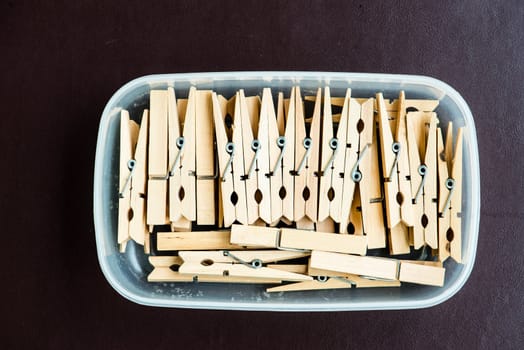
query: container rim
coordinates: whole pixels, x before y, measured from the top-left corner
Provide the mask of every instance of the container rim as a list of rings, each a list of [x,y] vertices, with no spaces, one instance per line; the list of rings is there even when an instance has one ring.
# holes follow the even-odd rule
[[[181,73],[147,75],[131,80],[116,91],[105,106],[100,121],[95,157],[93,207],[95,235],[99,265],[108,283],[120,294],[127,299],[136,303],[149,306],[202,309],[265,311],[342,311],[381,310],[415,309],[431,307],[447,300],[457,293],[469,278],[475,262],[480,216],[480,168],[475,124],[470,108],[460,94],[448,84],[438,79],[429,76],[396,74],[305,71],[233,71],[225,72]],[[238,80],[259,79],[263,81],[270,81],[276,79],[286,79],[298,81],[303,79],[326,80],[333,79],[337,80],[387,82],[392,83],[410,83],[424,85],[441,90],[455,102],[461,113],[469,130],[464,134],[471,138],[463,145],[469,148],[469,164],[463,163],[471,170],[472,198],[470,213],[471,232],[476,233],[468,235],[468,241],[463,241],[468,247],[469,256],[457,279],[441,293],[432,298],[404,302],[400,305],[398,301],[384,302],[364,302],[356,304],[351,302],[331,304],[323,303],[263,304],[252,302],[237,302],[159,300],[151,297],[145,297],[135,294],[124,287],[108,265],[107,252],[103,238],[107,235],[102,209],[104,144],[106,139],[110,115],[120,98],[139,86],[178,80],[198,80],[201,79],[219,80],[228,79]]]

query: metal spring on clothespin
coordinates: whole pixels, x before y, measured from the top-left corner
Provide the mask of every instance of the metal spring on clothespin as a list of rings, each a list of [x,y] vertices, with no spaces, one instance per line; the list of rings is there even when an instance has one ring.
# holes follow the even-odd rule
[[[182,152],[183,149],[185,144],[185,140],[183,136],[176,138],[176,145],[178,149],[178,152],[172,165],[169,172],[169,176],[174,176],[175,170],[178,165],[179,164]]]
[[[281,163],[283,158],[284,152],[286,145],[286,140],[284,136],[279,136],[276,141],[277,145],[280,149],[281,150],[278,158],[270,175],[273,176],[276,172],[278,168]]]
[[[254,269],[258,269],[262,267],[263,267],[263,262],[259,259],[253,259],[253,260],[249,262],[242,259],[234,255],[229,251],[224,249],[223,254],[225,256],[227,256],[240,263],[246,266]]]
[[[255,168],[256,162],[258,158],[259,152],[261,148],[261,144],[259,140],[253,140],[251,144],[251,148],[255,153],[254,157],[250,165],[249,170],[246,176],[244,176],[248,179],[251,177]]]
[[[301,172],[305,166],[307,160],[311,152],[313,140],[311,138],[307,137],[303,140],[303,146],[306,150],[306,152],[303,157],[300,163],[298,168],[295,173],[296,175],[300,175]]]
[[[393,172],[396,167],[397,166],[401,150],[401,144],[397,142],[394,142],[392,145],[392,150],[395,155],[394,163],[393,164],[389,174],[388,179],[390,179],[393,174]]]
[[[228,142],[225,147],[226,149],[226,154],[227,152],[230,156],[227,163],[223,173],[222,179],[222,183],[223,182],[227,181],[225,179],[226,174],[230,171],[232,163],[235,153],[235,147],[234,143],[230,142]]]
[[[454,190],[455,186],[455,180],[451,178],[448,178],[445,183],[446,187],[449,191],[449,193],[442,212],[440,215],[442,218],[446,212],[449,208],[450,203],[452,194]]]
[[[354,167],[352,168],[351,177],[352,175],[352,180],[357,183],[361,181],[362,179],[362,174],[358,168],[359,165],[363,157],[367,151],[369,147],[369,144],[366,144],[366,145],[362,151],[361,151],[357,160],[355,163]]]
[[[130,171],[130,172],[126,180],[122,189],[119,194],[120,199],[121,198],[124,198],[124,194],[127,189],[128,186],[131,178],[133,174],[135,168],[136,162],[134,159],[132,159],[127,162],[127,166]]]
[[[424,187],[426,179],[426,177],[428,169],[426,165],[423,164],[418,167],[418,172],[419,174],[422,178],[421,184],[420,184],[415,197],[413,201],[414,204],[418,202],[417,201],[419,197],[422,192],[422,190]]]
[[[333,152],[328,162],[322,171],[322,176],[324,175],[327,170],[328,169],[332,166],[334,159],[338,151],[338,139],[336,138],[332,138],[329,142],[329,146],[333,151]]]

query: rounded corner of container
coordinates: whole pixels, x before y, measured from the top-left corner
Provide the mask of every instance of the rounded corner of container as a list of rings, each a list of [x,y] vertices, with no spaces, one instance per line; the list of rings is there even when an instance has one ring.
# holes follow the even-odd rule
[[[105,279],[112,289],[118,293],[121,296],[127,300],[139,305],[151,306],[149,303],[141,302],[139,297],[134,294],[124,287],[118,280],[109,270],[109,268],[106,264],[101,255],[102,253],[98,247],[97,250],[97,256],[100,269]]]

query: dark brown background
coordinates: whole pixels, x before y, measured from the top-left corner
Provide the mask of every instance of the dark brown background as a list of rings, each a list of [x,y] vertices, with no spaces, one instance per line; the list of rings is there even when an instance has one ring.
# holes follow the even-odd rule
[[[153,349],[162,348],[384,348],[518,348],[524,345],[523,237],[524,231],[523,131],[524,86],[524,4],[520,1],[395,2],[388,8],[376,1],[363,1],[345,5],[330,1],[280,2],[264,0],[217,4],[213,1],[125,1],[108,2],[64,1],[2,1],[0,13],[1,114],[0,121],[1,169],[0,202],[2,246],[0,348],[22,348]],[[264,313],[160,309],[136,305],[120,297],[105,280],[97,263],[92,214],[92,191],[94,156],[99,119],[104,106],[113,92],[126,82],[144,74],[228,70],[315,70],[422,74],[442,79],[457,89],[473,109],[479,138],[482,198],[481,224],[476,265],[468,282],[453,299],[430,309],[410,311],[319,313]]]

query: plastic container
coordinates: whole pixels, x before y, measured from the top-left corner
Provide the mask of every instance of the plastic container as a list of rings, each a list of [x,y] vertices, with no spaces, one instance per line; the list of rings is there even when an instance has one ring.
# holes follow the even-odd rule
[[[94,181],[94,218],[97,249],[100,266],[107,280],[118,293],[138,304],[166,307],[277,311],[326,311],[408,309],[429,307],[443,302],[459,291],[469,277],[473,267],[477,245],[480,210],[480,178],[478,148],[474,121],[468,105],[454,89],[441,81],[425,76],[347,73],[309,72],[227,72],[221,73],[170,74],[146,76],[131,81],[118,90],[108,102],[101,117],[96,154]],[[189,86],[195,86],[200,89],[211,89],[229,97],[239,88],[245,89],[247,95],[259,94],[264,86],[288,94],[292,85],[300,85],[303,94],[311,94],[319,87],[330,86],[332,96],[344,96],[345,88],[350,87],[354,97],[372,97],[378,91],[384,92],[384,98],[397,98],[400,90],[405,90],[407,98],[439,99],[440,103],[437,112],[441,122],[453,121],[455,126],[465,126],[464,132],[462,225],[463,239],[462,255],[464,264],[457,264],[449,258],[445,263],[446,275],[444,288],[406,284],[399,288],[349,289],[268,294],[262,285],[186,283],[148,283],[146,277],[152,269],[141,247],[129,241],[126,253],[119,253],[117,243],[119,135],[119,111],[123,108],[129,110],[132,118],[138,118],[149,103],[149,90],[174,86],[178,98],[187,97]]]

